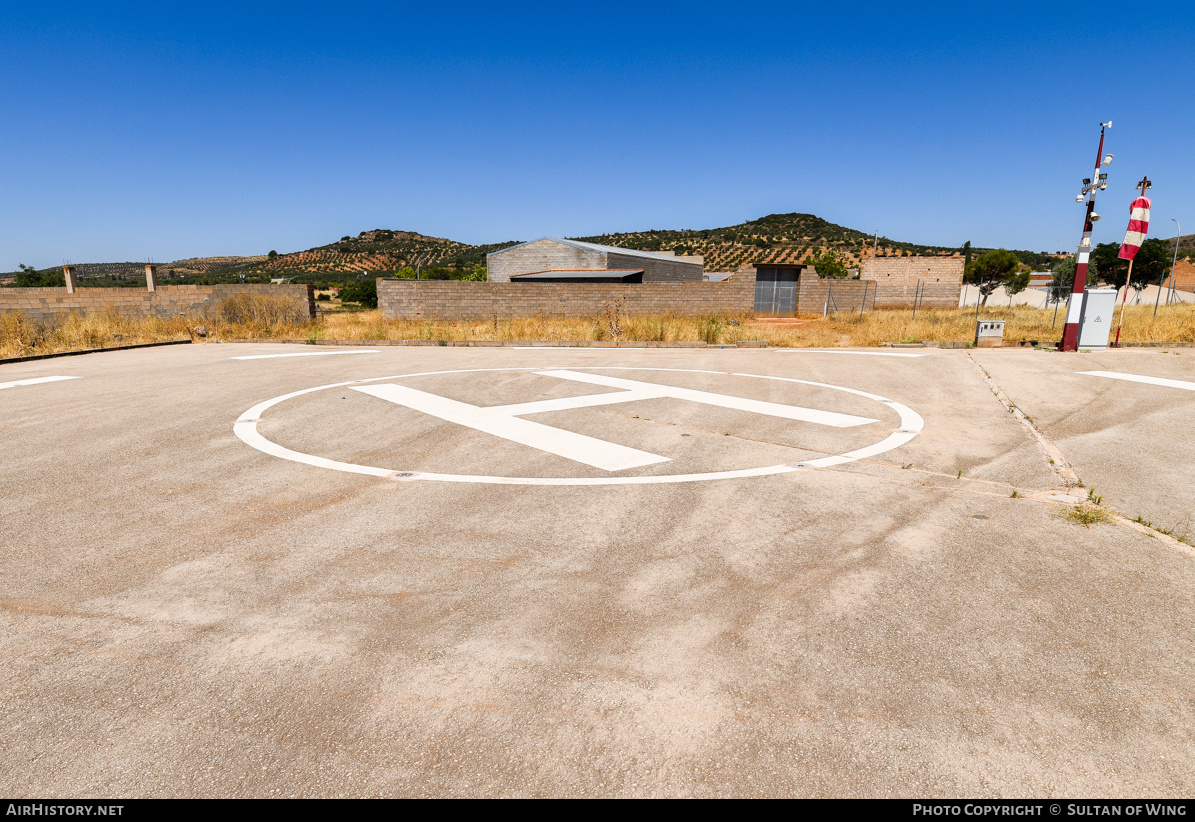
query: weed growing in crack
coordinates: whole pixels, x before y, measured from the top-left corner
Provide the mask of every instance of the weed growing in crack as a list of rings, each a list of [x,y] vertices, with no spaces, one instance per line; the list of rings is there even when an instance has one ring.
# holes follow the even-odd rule
[[[1108,511],[1100,507],[1085,502],[1074,505],[1063,513],[1064,518],[1072,522],[1082,525],[1088,529],[1093,525],[1112,522],[1114,518]]]

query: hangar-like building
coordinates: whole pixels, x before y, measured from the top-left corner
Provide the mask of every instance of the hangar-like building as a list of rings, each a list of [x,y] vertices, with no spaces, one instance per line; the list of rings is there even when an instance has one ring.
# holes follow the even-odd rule
[[[545,237],[487,254],[487,279],[491,282],[581,282],[600,283],[703,282],[704,259],[699,256],[677,256],[670,252],[663,253],[637,250],[557,238]]]

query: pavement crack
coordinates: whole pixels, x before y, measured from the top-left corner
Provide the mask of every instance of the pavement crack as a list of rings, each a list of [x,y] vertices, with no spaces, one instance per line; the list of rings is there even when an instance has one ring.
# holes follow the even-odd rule
[[[1074,469],[1059,448],[1042,433],[1036,426],[1010,399],[996,383],[985,369],[967,352],[966,357],[980,372],[985,383],[1002,405],[1018,419],[1041,449],[1048,460],[1051,467],[1067,488],[1084,487]]]

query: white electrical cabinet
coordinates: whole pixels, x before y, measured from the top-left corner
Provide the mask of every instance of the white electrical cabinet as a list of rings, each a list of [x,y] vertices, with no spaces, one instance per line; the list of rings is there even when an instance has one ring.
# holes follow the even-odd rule
[[[1079,328],[1078,350],[1103,350],[1107,348],[1113,323],[1117,293],[1116,289],[1087,288],[1084,292]]]

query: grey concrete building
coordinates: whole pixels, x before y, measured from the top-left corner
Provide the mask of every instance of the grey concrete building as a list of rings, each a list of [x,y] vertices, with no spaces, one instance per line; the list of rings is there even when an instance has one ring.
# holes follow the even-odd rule
[[[487,254],[488,281],[493,282],[561,282],[571,280],[582,280],[588,282],[702,282],[704,267],[702,257],[680,257],[670,253],[650,252],[563,239],[546,237]]]

